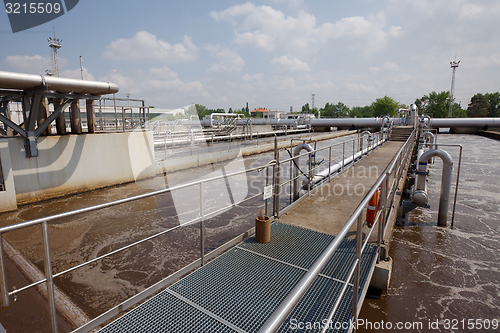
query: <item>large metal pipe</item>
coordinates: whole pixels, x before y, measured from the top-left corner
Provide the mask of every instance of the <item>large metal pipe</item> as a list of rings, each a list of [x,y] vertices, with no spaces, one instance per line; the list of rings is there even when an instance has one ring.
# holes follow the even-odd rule
[[[416,184],[414,193],[413,194],[413,201],[419,205],[425,205],[428,201],[428,197],[425,188],[426,184],[427,168],[428,160],[435,156],[442,158],[443,163],[441,189],[438,216],[438,226],[446,226],[447,222],[447,217],[452,174],[453,162],[451,156],[446,151],[439,149],[431,149],[421,155],[418,160]]]
[[[299,158],[295,158],[294,161],[295,166],[293,169],[292,178],[293,176],[293,200],[297,200],[299,197],[299,185],[298,174]],[[293,156],[295,157],[299,155],[300,155],[300,151],[303,149],[308,150],[306,151],[311,152],[314,150],[310,145],[305,143],[302,143],[297,146],[294,150]]]
[[[119,91],[118,85],[109,82],[89,81],[47,76],[35,75],[0,71],[0,88],[11,89],[17,89],[24,90],[41,86],[44,86],[51,90],[63,93],[67,93],[74,92],[82,94],[87,93],[97,95],[115,93]]]
[[[481,128],[482,129],[493,128],[493,127],[497,128],[500,127],[500,118],[433,118],[432,120],[431,127],[434,128],[457,127]]]

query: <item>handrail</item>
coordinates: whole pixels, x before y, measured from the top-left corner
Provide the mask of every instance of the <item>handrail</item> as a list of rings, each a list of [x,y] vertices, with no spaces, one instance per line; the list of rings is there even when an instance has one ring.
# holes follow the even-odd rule
[[[355,285],[353,291],[357,296],[357,283],[359,280],[359,264],[361,247],[360,232],[361,218],[365,207],[371,198],[380,186],[388,183],[384,181],[389,177],[390,173],[384,171],[363,199],[342,229],[313,264],[308,271],[292,290],[264,325],[260,328],[259,333],[269,333],[277,331],[316,278],[355,223],[358,222],[358,234],[356,238],[357,244],[356,259],[354,265],[356,270]],[[404,165],[410,153],[409,147],[414,143],[415,129],[410,136],[394,157],[390,167],[391,173],[395,170],[395,166],[397,162]],[[380,255],[380,231],[384,226],[386,216],[380,216],[385,214],[387,206],[387,198],[392,189],[392,185],[390,190],[383,187],[381,209],[375,221],[374,227],[379,222],[379,231],[378,252]],[[353,297],[353,315],[357,318],[357,297]],[[346,289],[345,285],[342,292],[339,297],[341,298]],[[338,305],[332,310],[335,311]],[[344,283],[348,283],[349,279]],[[401,155],[404,151],[404,156]],[[333,312],[330,316],[332,318]]]

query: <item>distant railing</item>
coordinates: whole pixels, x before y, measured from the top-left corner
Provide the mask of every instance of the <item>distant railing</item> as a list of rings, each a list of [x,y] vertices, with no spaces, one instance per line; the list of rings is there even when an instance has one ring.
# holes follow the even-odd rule
[[[94,108],[96,127],[96,132],[121,132],[132,131],[138,129],[146,129],[149,122],[150,115],[149,112],[149,107],[138,107],[116,106],[112,107],[108,106],[105,108],[100,105],[96,105]]]

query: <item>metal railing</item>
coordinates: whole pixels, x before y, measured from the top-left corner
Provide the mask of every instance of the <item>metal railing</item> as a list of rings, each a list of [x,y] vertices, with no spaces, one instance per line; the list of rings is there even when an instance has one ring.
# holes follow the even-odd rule
[[[274,203],[273,216],[278,218],[284,213],[294,207],[294,206],[303,199],[292,200],[293,185],[294,181],[299,179],[302,175],[306,177],[307,181],[306,195],[310,196],[313,190],[323,181],[330,181],[335,173],[332,168],[339,163],[335,161],[340,161],[339,172],[343,172],[349,167],[353,166],[373,149],[388,140],[390,133],[385,133],[381,131],[372,134],[373,139],[371,140],[364,136],[360,136],[356,138],[337,143],[295,156],[290,156],[293,149],[293,141],[300,141],[306,143],[313,142],[305,140],[292,140],[289,150],[290,158],[279,159],[279,152],[275,157],[277,171],[275,178]],[[312,184],[313,178],[326,169],[330,171],[327,176],[317,182],[318,185]],[[285,197],[289,197],[290,204],[282,209],[278,206],[283,192]],[[299,162],[302,157],[307,158],[307,170],[301,171]],[[288,166],[288,172],[289,177],[285,181],[280,182],[281,177],[287,175],[284,171],[284,166]],[[324,156],[325,161],[321,164],[315,162],[318,158]],[[300,169],[296,176],[293,175],[293,168]],[[345,162],[348,158],[352,158],[352,161]],[[290,188],[286,194],[286,187]],[[366,138],[366,145],[364,143]]]
[[[122,132],[131,131],[137,129],[146,129],[149,122],[150,115],[149,112],[149,107],[139,107],[115,106],[111,107],[109,106],[105,107],[101,105],[95,105],[94,108],[96,127],[96,132]]]
[[[279,152],[277,148],[277,138],[275,138],[275,151],[274,160],[260,166],[197,181],[110,202],[0,228],[0,302],[3,308],[10,305],[10,297],[46,282],[47,286],[49,309],[53,332],[57,332],[57,321],[53,279],[133,247],[187,225],[200,223],[200,257],[195,261],[105,312],[78,328],[73,332],[87,332],[98,327],[120,313],[155,293],[195,268],[199,267],[231,246],[249,236],[248,232],[208,253],[205,253],[205,226],[204,221],[226,210],[264,195],[264,189],[256,194],[211,211],[206,210],[205,191],[212,182],[254,172],[261,173],[264,180],[262,187],[269,186],[269,168],[272,168],[273,204],[273,215],[278,217],[280,213],[280,196],[281,188],[292,182],[293,178],[280,184],[280,165],[290,165],[302,156],[308,156],[309,166],[308,174],[312,175],[317,171],[319,166],[310,164],[313,158],[311,154],[328,151],[330,167],[333,159],[332,149],[342,147],[342,161],[351,153],[347,146],[352,145],[352,156],[363,147],[362,138],[357,138],[318,149],[309,153],[296,156],[292,158],[279,161]],[[199,193],[199,205],[197,217],[188,221],[145,238],[56,273],[52,270],[52,258],[49,240],[49,224],[56,223],[62,219],[171,192],[190,187],[194,188],[195,193]],[[361,214],[369,199],[381,185],[382,190],[381,209],[376,217],[376,222],[385,221],[379,224],[378,248],[380,248],[381,238],[386,217],[391,208],[398,181],[401,177],[415,135],[414,133],[400,149],[390,165],[374,185],[341,232],[314,265],[309,272],[290,295],[295,298],[291,301],[287,298],[280,308],[284,307],[290,310],[300,297],[295,300],[298,294],[302,295],[345,236],[350,227],[356,222],[361,223]],[[3,244],[3,234],[37,225],[41,226],[45,278],[15,290],[9,291]],[[359,260],[361,253],[365,248],[369,237],[375,228],[372,229],[364,244],[358,247],[356,265],[352,270],[343,289],[343,293],[347,290],[348,282],[354,274],[359,280]],[[382,141],[385,133],[375,133],[376,140]],[[283,311],[277,311],[270,322],[276,323],[283,318],[276,319],[276,314]],[[313,190],[309,184],[307,195]],[[264,202],[267,213],[268,199]],[[335,306],[333,313],[340,303],[339,299]],[[389,188],[389,181],[391,176],[393,181]],[[360,243],[360,236],[356,239]],[[341,165],[344,170],[346,165]]]
[[[380,254],[381,241],[386,227],[388,217],[390,213],[399,181],[409,161],[416,136],[415,128],[404,145],[400,148],[390,164],[381,175],[358,206],[343,228],[320,256],[260,330],[259,333],[265,333],[276,332],[311,285],[341,243],[346,237],[350,229],[356,224],[356,258],[334,306],[330,312],[327,323],[331,321],[340,304],[342,298],[348,288],[350,279],[354,276],[354,283],[352,288],[353,296],[352,312],[353,316],[352,322],[356,322],[360,308],[358,304],[359,300],[360,266],[361,257],[373,232],[378,224],[377,247],[377,261]],[[370,230],[364,242],[362,242],[362,229],[365,209],[373,195],[381,188],[381,194],[377,202],[381,207],[375,218],[374,225]],[[323,325],[323,333],[331,326]],[[393,181],[389,187],[391,177]]]
[[[10,303],[10,297],[43,283],[47,283],[48,302],[52,328],[52,332],[57,332],[57,321],[53,279],[95,262],[170,232],[184,226],[200,223],[200,258],[192,263],[129,299],[116,306],[75,330],[74,332],[87,332],[101,325],[121,312],[153,294],[160,289],[191,270],[204,264],[208,258],[212,258],[229,247],[231,242],[225,244],[207,254],[205,252],[205,220],[226,210],[263,195],[263,191],[209,212],[206,211],[206,201],[204,197],[205,191],[211,182],[232,177],[253,172],[261,172],[265,169],[266,184],[269,173],[269,168],[275,165],[274,160],[263,165],[248,169],[188,183],[111,202],[97,205],[38,219],[7,226],[0,228],[0,302],[3,307],[8,307]],[[52,259],[49,241],[49,224],[70,217],[126,203],[171,192],[176,190],[185,189],[193,186],[199,193],[199,213],[197,217],[189,221],[170,228],[87,261],[60,272],[54,274],[52,267]],[[6,259],[3,247],[3,237],[6,233],[30,227],[37,225],[41,226],[42,235],[43,259],[45,278],[15,290],[9,291],[6,267],[5,265]],[[267,199],[264,204],[267,205]]]

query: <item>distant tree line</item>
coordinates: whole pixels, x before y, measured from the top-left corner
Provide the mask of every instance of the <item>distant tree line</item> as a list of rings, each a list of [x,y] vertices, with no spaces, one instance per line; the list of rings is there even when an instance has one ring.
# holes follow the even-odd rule
[[[500,92],[482,94],[478,93],[473,96],[466,109],[463,109],[460,104],[451,100],[450,91],[443,91],[439,93],[434,91],[417,99],[413,102],[417,105],[420,114],[430,115],[435,118],[444,118],[448,117],[450,103],[452,103],[452,113],[453,117],[500,117]],[[387,96],[377,99],[369,105],[365,106],[355,106],[350,108],[342,102],[334,103],[327,102],[324,107],[318,109],[317,107],[311,108],[309,103],[304,104],[298,113],[311,113],[317,116],[320,111],[321,117],[334,118],[338,118],[355,117],[359,118],[391,116],[397,116],[398,109],[408,109],[408,106],[395,100],[394,98]],[[210,109],[200,104],[195,104],[195,108],[192,108],[187,111],[187,116],[197,114],[201,120],[203,117],[212,113],[225,113],[225,110],[220,108],[214,109]],[[240,113],[247,117],[251,117],[247,106],[234,110],[230,107],[228,113]]]

